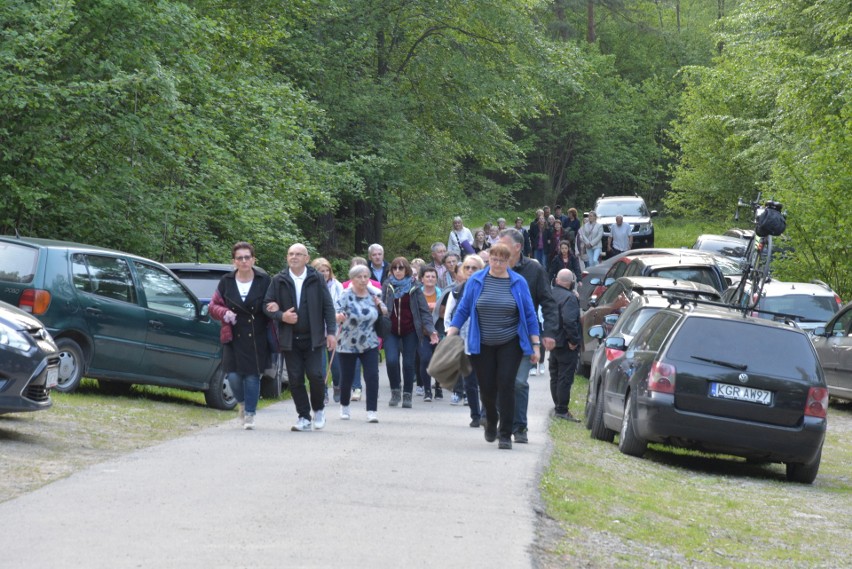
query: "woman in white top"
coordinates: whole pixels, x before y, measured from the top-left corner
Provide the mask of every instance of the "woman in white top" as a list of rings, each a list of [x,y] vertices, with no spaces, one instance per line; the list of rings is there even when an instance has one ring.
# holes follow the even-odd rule
[[[461,217],[457,216],[453,219],[453,229],[450,233],[447,245],[447,252],[454,253],[462,258],[463,253],[467,253],[463,244],[466,242],[468,247],[472,252],[472,245],[474,241],[474,237],[469,229],[463,226],[463,222]]]

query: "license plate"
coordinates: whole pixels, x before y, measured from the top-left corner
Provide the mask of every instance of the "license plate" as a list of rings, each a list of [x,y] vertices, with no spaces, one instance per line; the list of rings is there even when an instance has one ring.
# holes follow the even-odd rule
[[[772,392],[768,391],[744,386],[711,382],[710,385],[710,395],[711,397],[728,399],[770,405],[772,404]]]
[[[49,389],[55,388],[58,384],[59,367],[47,368],[46,384],[46,388]]]

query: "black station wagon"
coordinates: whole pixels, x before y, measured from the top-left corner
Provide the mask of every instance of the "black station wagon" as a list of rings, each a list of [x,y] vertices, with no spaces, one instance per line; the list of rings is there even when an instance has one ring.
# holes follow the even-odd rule
[[[59,351],[59,373],[57,389],[66,392],[74,391],[84,376],[95,378],[106,388],[121,392],[133,384],[150,384],[204,392],[207,404],[213,408],[230,409],[236,404],[221,370],[220,326],[208,316],[206,306],[164,266],[153,261],[118,251],[81,244],[44,239],[1,236],[0,241],[0,299],[16,306],[38,318],[54,338]]]
[[[785,462],[787,479],[810,484],[817,475],[827,423],[828,392],[820,364],[807,334],[795,326],[745,316],[729,308],[688,304],[665,307],[650,318],[629,342],[614,336],[606,339],[605,347],[625,353],[606,367],[591,426],[596,437],[611,441],[619,433],[619,448],[624,454],[643,456],[649,441],[770,462]]]

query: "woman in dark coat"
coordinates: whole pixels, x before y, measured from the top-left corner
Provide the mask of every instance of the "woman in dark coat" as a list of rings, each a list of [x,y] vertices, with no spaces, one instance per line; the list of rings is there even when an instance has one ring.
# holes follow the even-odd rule
[[[253,429],[257,403],[259,398],[261,377],[270,357],[270,350],[267,333],[269,321],[263,310],[263,301],[270,284],[270,277],[254,268],[255,259],[253,246],[246,242],[238,242],[231,248],[235,271],[222,277],[211,301],[209,311],[213,318],[222,322],[221,338],[223,345],[222,366],[238,404],[241,422],[245,430]]]
[[[557,273],[562,269],[570,269],[575,276],[576,280],[575,282],[579,282],[581,277],[581,270],[578,258],[573,254],[571,242],[564,240],[559,243],[559,251],[551,260],[549,264],[549,274],[551,283],[555,280]]]

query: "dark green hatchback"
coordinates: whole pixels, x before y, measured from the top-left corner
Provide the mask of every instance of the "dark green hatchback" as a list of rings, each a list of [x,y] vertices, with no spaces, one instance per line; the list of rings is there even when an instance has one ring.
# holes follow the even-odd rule
[[[59,348],[60,363],[58,391],[74,392],[83,376],[97,378],[103,386],[116,391],[127,390],[131,384],[149,384],[203,392],[208,406],[230,410],[236,404],[221,370],[220,326],[207,315],[207,308],[170,270],[155,261],[114,250],[76,243],[34,238],[0,236],[0,299],[31,313],[44,323]]]

